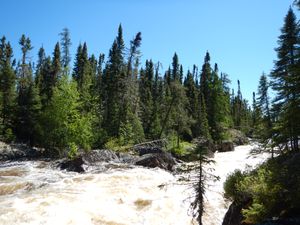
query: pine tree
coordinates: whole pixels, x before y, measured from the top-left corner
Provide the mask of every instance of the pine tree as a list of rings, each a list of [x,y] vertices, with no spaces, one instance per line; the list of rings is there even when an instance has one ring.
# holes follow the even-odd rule
[[[262,115],[261,110],[258,103],[256,99],[256,94],[257,93],[253,92],[252,107],[252,128],[253,126],[252,134],[254,137],[258,137],[259,139],[261,128],[262,130]]]
[[[141,71],[141,76],[139,88],[141,103],[141,118],[144,130],[144,132],[148,138],[151,132],[150,130],[152,125],[153,120],[152,122],[153,103],[154,105],[152,93],[153,88],[154,76],[154,65],[151,59],[150,61],[146,60],[146,61],[145,70]]]
[[[204,171],[205,165],[209,164],[214,163],[214,161],[209,159],[206,155],[207,155],[207,149],[199,145],[197,145],[195,150],[198,156],[198,160],[197,171],[198,172],[196,181],[193,182],[194,187],[196,196],[195,195],[195,200],[191,203],[191,207],[193,212],[193,217],[196,218],[199,225],[203,225],[203,221],[202,221],[204,213],[205,213],[205,203],[204,205],[205,194],[207,187],[207,180],[210,179],[219,180],[220,178],[216,176],[208,176],[208,174]]]
[[[70,74],[69,73],[70,67],[69,69],[71,59],[70,52],[70,46],[72,45],[70,36],[70,32],[68,28],[64,28],[60,34],[59,34],[61,37],[61,41],[60,41],[62,48],[62,58],[61,62],[63,70],[63,74],[66,75]]]
[[[290,8],[284,20],[284,25],[281,30],[281,34],[278,41],[279,47],[276,49],[278,58],[275,63],[275,67],[271,74],[272,82],[272,88],[276,91],[276,96],[273,107],[276,111],[275,137],[275,142],[278,144],[289,144],[292,150],[299,150],[298,141],[300,133],[300,109],[299,104],[300,100],[299,95],[300,94],[299,83],[300,78],[299,74],[299,60],[300,56],[299,51],[299,26],[298,28],[296,17],[292,9]]]
[[[178,81],[180,80],[180,66],[178,57],[177,53],[174,53],[172,65],[172,80],[175,81],[175,80]]]
[[[269,87],[269,83],[267,79],[267,76],[263,73],[260,78],[259,82],[258,91],[258,106],[259,106],[267,121],[268,125],[268,129],[271,129],[271,117],[270,110],[268,89]]]
[[[54,53],[53,51],[52,66],[52,75],[51,88],[54,88],[57,84],[58,82],[61,78],[62,74],[61,59],[60,46],[58,42],[57,42],[55,46]]]
[[[13,131],[14,126],[13,125],[15,113],[16,99],[16,92],[15,88],[16,82],[16,76],[13,69],[12,60],[13,52],[10,43],[6,43],[5,37],[1,38],[0,56],[1,54],[0,63],[0,89],[1,97],[0,110],[1,126],[0,124],[1,129],[1,133],[0,137],[5,141],[11,142],[14,138]]]
[[[41,99],[42,107],[43,110],[50,101],[52,96],[53,88],[52,83],[53,85],[52,72],[53,74],[52,67],[51,57],[46,57],[43,61],[43,63],[39,69],[38,74],[40,74],[36,76],[36,84],[39,90],[39,94]]]
[[[153,106],[151,122],[150,132],[149,136],[153,139],[158,139],[159,137],[160,132],[162,128],[161,125],[161,113],[163,101],[163,81],[160,76],[159,73],[159,71],[160,63],[158,62],[155,67],[155,76],[153,86],[152,94],[153,102]]]
[[[80,74],[82,70],[82,45],[81,42],[77,48],[76,56],[75,57],[73,69],[72,76],[74,80],[75,80],[78,84],[80,79]]]
[[[210,87],[211,89],[210,85],[212,81],[212,73],[210,63],[210,56],[208,52],[207,52],[204,59],[204,63],[202,67],[202,69],[200,81],[200,90],[205,100],[205,103],[209,110],[210,107],[210,103],[209,100],[211,92]]]
[[[36,67],[35,78],[35,82],[36,86],[40,89],[42,80],[42,72],[41,72],[45,63],[46,57],[45,51],[43,47],[42,46],[39,50],[38,55],[38,59]]]
[[[192,122],[191,127],[193,137],[197,137],[201,134],[199,133],[200,129],[200,113],[199,94],[194,78],[194,77],[189,70],[187,74],[184,84],[186,91],[186,95],[188,99],[187,111],[190,118],[192,118]]]
[[[139,63],[140,57],[140,51],[139,49],[141,45],[142,38],[140,32],[138,32],[135,37],[130,43],[130,47],[129,52],[127,63],[127,71],[124,78],[122,82],[124,85],[124,91],[122,97],[122,101],[120,107],[120,119],[122,126],[127,127],[132,127],[132,129],[128,131],[127,135],[133,136],[130,141],[134,143],[141,142],[144,138],[144,133],[141,121],[138,114],[139,110],[139,89],[137,77]],[[121,139],[124,135],[120,133]],[[126,141],[125,144],[131,143]]]
[[[200,105],[200,135],[205,138],[207,139],[211,139],[210,131],[209,130],[209,126],[207,118],[207,114],[205,102],[204,96],[201,93],[200,96],[201,100]]]
[[[29,52],[32,48],[30,39],[25,37],[23,34],[19,42],[21,46],[22,54],[22,61],[18,68],[18,95],[17,99],[18,105],[17,111],[16,126],[16,132],[18,140],[22,141],[27,142],[33,146],[38,138],[38,128],[37,128],[39,117],[41,105],[40,104],[40,99],[32,77],[32,67],[30,63],[27,63],[27,60]]]
[[[117,137],[119,133],[120,124],[122,120],[121,115],[122,111],[120,110],[122,102],[121,101],[123,96],[124,90],[124,85],[122,82],[125,76],[125,71],[124,52],[125,48],[123,39],[122,26],[120,25],[118,30],[118,34],[110,50],[109,55],[108,61],[106,65],[104,77],[103,81],[104,81],[105,94],[104,99],[104,127],[106,128],[107,132],[110,137]]]
[[[85,42],[82,47],[81,43],[77,50],[73,72],[73,78],[77,83],[77,87],[80,94],[80,98],[83,103],[81,112],[88,113],[92,111],[93,111],[94,104],[93,103],[93,97],[95,89],[96,83],[96,75],[97,61],[94,56],[93,59],[88,57],[88,52],[87,45]]]
[[[227,134],[226,133],[226,132],[230,125],[230,107],[229,96],[227,92],[226,94],[226,89],[224,90],[222,81],[219,77],[217,73],[218,72],[217,65],[216,63],[214,71],[212,74],[211,93],[210,100],[211,104],[209,114],[211,114],[208,118],[212,119],[211,120],[211,133],[214,140],[218,140],[218,141],[226,139]]]

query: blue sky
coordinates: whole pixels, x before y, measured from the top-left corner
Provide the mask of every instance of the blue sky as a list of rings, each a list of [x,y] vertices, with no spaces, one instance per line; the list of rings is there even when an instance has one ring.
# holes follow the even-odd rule
[[[141,31],[143,36],[142,47],[143,61],[150,58],[163,64],[164,71],[170,64],[175,50],[179,56],[180,63],[184,66],[185,72],[195,64],[201,66],[206,51],[210,51],[212,63],[218,63],[220,71],[228,73],[232,81],[232,87],[236,88],[236,81],[240,78],[243,96],[252,100],[252,91],[256,91],[259,77],[263,71],[268,74],[273,66],[273,61],[277,58],[274,49],[277,45],[277,41],[284,18],[293,0],[194,0],[46,0],[29,0],[25,1],[11,0],[1,0],[0,29],[0,36],[5,35],[14,47],[15,57],[19,59],[20,53],[18,41],[23,33],[31,38],[34,48],[31,53],[32,59],[36,58],[38,49],[43,45],[46,50],[47,54],[52,54],[55,44],[59,39],[58,33],[65,27],[69,28],[71,32],[72,44],[71,52],[73,59],[77,47],[80,42],[87,41],[89,53],[93,53],[98,57],[99,53],[107,54],[116,35],[119,22],[123,27],[125,41],[127,45],[137,32]]]

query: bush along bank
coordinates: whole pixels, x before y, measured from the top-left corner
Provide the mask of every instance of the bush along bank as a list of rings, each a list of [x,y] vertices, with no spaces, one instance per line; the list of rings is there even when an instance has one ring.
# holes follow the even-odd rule
[[[270,159],[255,170],[243,172],[237,170],[229,176],[224,184],[225,197],[229,199],[233,202],[224,218],[223,225],[248,224],[291,224],[295,225],[300,224],[300,153],[291,153],[290,153]]]

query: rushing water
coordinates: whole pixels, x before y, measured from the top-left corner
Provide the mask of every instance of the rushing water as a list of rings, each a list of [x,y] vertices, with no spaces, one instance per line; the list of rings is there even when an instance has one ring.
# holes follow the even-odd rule
[[[80,174],[62,171],[52,168],[50,163],[40,161],[9,162],[0,164],[0,224],[74,224],[86,225],[90,224],[113,225],[176,225],[195,224],[188,210],[193,192],[191,187],[183,181],[179,181],[178,177],[160,169],[149,169],[137,167],[119,168],[110,169],[104,172],[91,167],[89,173]],[[250,150],[254,147],[249,145],[237,147],[234,152],[216,153],[215,158],[216,164],[209,166],[215,169],[213,173],[221,178],[219,181],[210,181],[206,196],[206,213],[203,220],[205,225],[220,225],[229,204],[223,197],[223,183],[227,174],[237,168],[243,169],[249,166],[254,166],[266,159],[269,154],[251,155]]]

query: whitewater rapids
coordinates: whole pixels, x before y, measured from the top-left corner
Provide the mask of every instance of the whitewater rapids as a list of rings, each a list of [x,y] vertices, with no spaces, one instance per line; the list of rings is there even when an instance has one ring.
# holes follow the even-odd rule
[[[80,174],[62,171],[52,168],[50,163],[39,161],[25,161],[23,162],[8,162],[0,164],[0,225],[28,224],[81,225],[97,224],[104,225],[187,225],[196,224],[189,210],[193,190],[188,183],[179,179],[179,175],[173,175],[161,169],[149,169],[138,167],[127,167],[110,169],[104,172],[93,169],[86,173]],[[223,184],[227,175],[237,169],[253,168],[271,155],[265,153],[255,154],[251,153],[255,145],[237,146],[234,152],[216,153],[214,159],[216,163],[210,165],[205,169],[214,168],[213,174],[220,177],[220,181],[210,181],[206,194],[206,212],[203,219],[204,225],[220,225],[230,203],[223,198]]]

